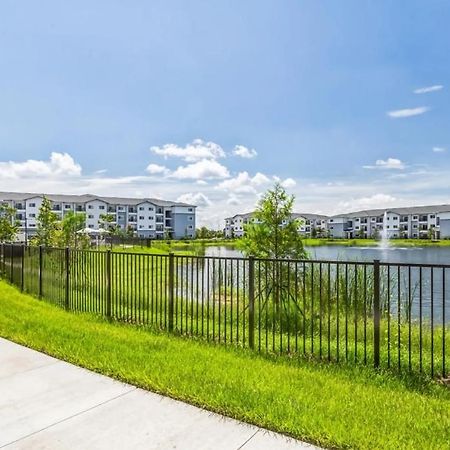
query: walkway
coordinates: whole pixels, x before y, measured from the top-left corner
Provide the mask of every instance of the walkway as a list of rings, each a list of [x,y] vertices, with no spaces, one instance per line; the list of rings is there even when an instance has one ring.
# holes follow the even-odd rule
[[[275,450],[314,449],[314,447],[256,427],[252,426],[125,384],[58,360],[0,338],[0,448],[15,449],[91,449],[124,449],[239,450]]]

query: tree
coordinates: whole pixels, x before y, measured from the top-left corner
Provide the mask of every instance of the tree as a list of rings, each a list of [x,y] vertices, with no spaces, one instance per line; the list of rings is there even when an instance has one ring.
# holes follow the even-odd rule
[[[299,221],[292,218],[295,197],[288,195],[280,183],[276,183],[273,188],[267,191],[259,202],[253,217],[256,221],[245,226],[245,234],[238,242],[238,248],[247,256],[253,256],[261,258],[271,258],[304,259],[307,255],[304,249],[302,239],[298,231]]]
[[[16,210],[13,208],[6,205],[0,205],[0,242],[9,242],[14,241],[18,232],[20,225],[19,221],[16,218]]]
[[[58,225],[59,219],[55,212],[53,212],[52,207],[50,200],[44,197],[38,214],[37,221],[37,230],[36,235],[33,239],[33,243],[37,245],[42,245],[48,247],[54,244],[56,233],[58,229]]]
[[[80,234],[80,231],[84,229],[86,225],[86,216],[84,213],[80,214],[71,211],[66,213],[60,224],[59,229],[56,233],[58,237],[57,240],[59,246],[78,248],[86,248],[89,244],[89,237],[85,234]]]
[[[101,227],[107,231],[111,232],[115,228],[116,228],[114,215],[108,213],[106,214],[101,214],[99,218],[99,222]]]

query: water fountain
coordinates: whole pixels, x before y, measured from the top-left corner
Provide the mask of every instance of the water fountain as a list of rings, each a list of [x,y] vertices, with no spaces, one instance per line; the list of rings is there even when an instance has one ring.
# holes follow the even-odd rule
[[[381,240],[379,244],[380,248],[387,248],[390,246],[389,241],[389,236],[387,228],[387,211],[384,212],[383,221],[383,227],[381,233]]]

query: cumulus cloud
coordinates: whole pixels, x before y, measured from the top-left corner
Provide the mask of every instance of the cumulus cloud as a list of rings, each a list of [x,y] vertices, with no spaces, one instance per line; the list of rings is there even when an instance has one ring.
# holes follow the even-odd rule
[[[256,188],[266,184],[270,183],[271,180],[265,175],[259,172],[252,177],[248,174],[249,173],[245,171],[239,173],[236,177],[223,181],[216,186],[216,189],[238,193],[256,193]]]
[[[38,160],[29,160],[22,162],[15,162],[11,161],[7,162],[0,162],[0,177],[11,178],[38,178],[59,177],[64,176],[69,177],[76,176],[80,176],[82,170],[80,165],[74,161],[71,155],[64,153],[52,152],[48,161]]]
[[[206,142],[201,139],[195,139],[193,142],[188,144],[183,147],[175,144],[167,144],[161,147],[159,146],[151,146],[150,151],[155,154],[163,157],[166,159],[172,157],[180,158],[188,162],[193,162],[205,159],[214,159],[223,158],[226,156],[225,152],[221,146],[213,142]]]
[[[236,195],[232,194],[228,197],[226,204],[227,202],[227,205],[233,205],[231,206],[241,205],[242,203],[242,202]]]
[[[199,161],[185,166],[180,166],[170,175],[174,178],[181,179],[191,179],[195,180],[202,179],[222,179],[230,177],[229,171],[226,167],[215,160],[211,159],[203,159]]]
[[[295,180],[291,178],[287,178],[281,182],[281,185],[285,188],[291,188],[297,185]]]
[[[370,209],[383,208],[391,205],[398,200],[392,195],[379,193],[371,196],[358,198],[354,198],[348,201],[339,202],[338,209],[342,211],[354,211],[359,210]]]
[[[416,94],[423,94],[438,91],[442,89],[443,89],[444,86],[442,85],[431,85],[433,86],[429,86],[416,89],[413,92]]]
[[[446,152],[446,148],[442,147],[433,147],[433,152],[438,153],[442,153]]]
[[[423,107],[410,108],[395,110],[387,112],[387,115],[392,118],[406,118],[423,114],[428,111],[429,111],[430,107],[421,106]]]
[[[233,151],[233,155],[248,159],[249,159],[253,158],[257,156],[257,154],[256,150],[252,149],[250,149],[242,145],[236,145]]]
[[[169,169],[166,167],[161,165],[155,164],[152,163],[147,166],[146,170],[149,174],[154,175],[164,175],[168,173],[169,173]]]
[[[367,165],[363,166],[363,168],[368,169],[372,169],[393,170],[402,170],[405,168],[405,164],[400,160],[395,158],[389,158],[386,160],[377,160],[374,165]]]
[[[189,192],[181,195],[177,198],[177,201],[180,202],[191,204],[201,207],[206,207],[211,205],[212,204],[210,200],[205,194],[201,193],[200,192],[196,193]]]

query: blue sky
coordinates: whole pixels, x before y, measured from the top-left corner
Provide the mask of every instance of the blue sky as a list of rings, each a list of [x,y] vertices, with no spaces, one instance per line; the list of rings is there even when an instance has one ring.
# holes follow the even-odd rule
[[[218,227],[224,215],[251,209],[262,192],[279,178],[297,198],[297,210],[330,213],[348,209],[450,201],[449,77],[450,73],[450,5],[448,1],[299,1],[112,1],[2,1],[0,7],[0,190],[58,191],[171,197],[199,203],[200,221]],[[429,92],[415,93],[418,89],[432,87]]]

